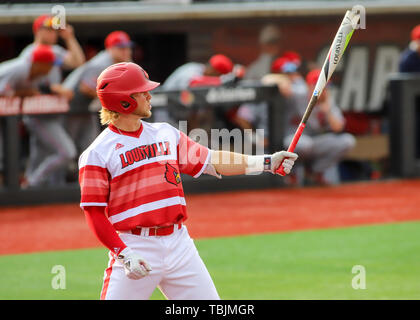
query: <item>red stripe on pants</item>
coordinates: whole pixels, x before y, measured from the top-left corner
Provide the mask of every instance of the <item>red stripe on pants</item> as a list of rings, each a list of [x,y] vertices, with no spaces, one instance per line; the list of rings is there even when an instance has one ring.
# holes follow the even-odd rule
[[[115,262],[115,258],[113,254],[109,266],[106,270],[106,277],[105,277],[103,286],[100,299],[103,300],[105,300],[109,284],[110,279],[112,272],[112,267]]]

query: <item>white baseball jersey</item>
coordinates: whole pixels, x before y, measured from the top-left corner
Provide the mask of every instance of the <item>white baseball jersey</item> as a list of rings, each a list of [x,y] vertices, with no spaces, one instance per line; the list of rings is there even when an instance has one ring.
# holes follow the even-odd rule
[[[30,80],[29,77],[31,68],[31,64],[25,60],[19,58],[15,58],[4,62],[0,64],[0,95],[13,96],[16,90],[33,88],[36,89],[41,85],[46,85],[50,83],[48,76],[42,76],[35,79]]]
[[[58,45],[52,45],[51,47],[54,53],[55,57],[54,65],[48,74],[48,78],[50,83],[55,84],[61,84],[62,78],[61,68],[63,64],[65,58],[68,53],[66,49]],[[27,60],[25,61],[30,61],[33,52],[36,47],[35,43],[31,43],[23,49],[18,57]]]
[[[180,176],[180,172],[196,177],[201,175],[210,159],[210,153],[209,149],[193,141],[177,129],[166,123],[149,123],[142,121],[142,125],[137,132],[124,132],[110,124],[81,155],[79,161],[79,180],[81,188],[81,207],[94,206],[105,206],[108,218],[116,230],[129,230],[139,226],[146,227],[172,225],[184,221],[187,217],[185,200]]]
[[[168,77],[163,84],[162,88],[166,90],[182,90],[188,88],[191,80],[196,77],[202,76],[205,69],[205,65],[200,63],[193,62],[189,62],[179,67],[170,75]]]

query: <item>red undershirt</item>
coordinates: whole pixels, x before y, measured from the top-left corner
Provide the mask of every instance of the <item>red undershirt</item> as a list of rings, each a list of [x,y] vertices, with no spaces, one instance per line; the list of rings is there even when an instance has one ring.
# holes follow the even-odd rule
[[[84,207],[84,211],[87,223],[89,227],[93,232],[102,244],[106,246],[109,250],[117,254],[123,250],[126,246],[120,238],[117,233],[115,229],[107,218],[105,214],[105,207],[93,206],[88,207]]]

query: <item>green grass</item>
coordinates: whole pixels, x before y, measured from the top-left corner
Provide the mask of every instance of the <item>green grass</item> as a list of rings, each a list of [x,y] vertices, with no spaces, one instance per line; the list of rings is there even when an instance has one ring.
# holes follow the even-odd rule
[[[420,299],[420,222],[323,230],[200,240],[195,243],[211,274],[222,299],[393,299]],[[31,254],[0,256],[0,299],[98,299],[102,283],[103,272],[107,262],[106,249],[89,249]],[[54,276],[51,272],[53,265],[63,265],[66,270],[66,290],[53,290],[51,284]],[[352,269],[354,265],[363,265],[366,271],[366,290],[354,290],[351,285],[353,276]],[[163,299],[161,293],[156,290],[151,299]]]

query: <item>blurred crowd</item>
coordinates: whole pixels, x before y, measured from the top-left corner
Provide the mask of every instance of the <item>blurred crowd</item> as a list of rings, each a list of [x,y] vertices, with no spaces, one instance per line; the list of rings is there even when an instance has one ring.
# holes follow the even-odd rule
[[[115,63],[132,61],[133,45],[129,35],[123,31],[113,31],[104,40],[104,49],[88,60],[77,39],[72,26],[68,24],[62,29],[54,29],[54,19],[48,15],[42,15],[33,22],[34,40],[16,58],[0,63],[0,96],[14,96],[25,97],[43,94],[51,94],[61,96],[68,100],[70,108],[68,114],[42,115],[23,115],[22,122],[29,135],[29,154],[21,181],[22,188],[46,185],[60,185],[77,179],[77,158],[101,131],[97,112],[100,108],[96,94],[96,80],[103,69]],[[288,49],[282,41],[282,31],[275,25],[267,25],[261,31],[258,38],[260,54],[249,66],[238,65],[227,56],[220,53],[210,53],[207,63],[189,62],[176,68],[161,85],[162,90],[181,90],[203,86],[225,86],[247,81],[253,81],[277,87],[284,100],[284,149],[288,146],[302,117],[319,75],[321,67],[310,61],[304,61],[299,53]],[[347,152],[356,146],[354,136],[345,132],[345,118],[331,95],[328,85],[314,109],[295,151],[300,155],[300,161],[288,179],[288,183],[300,185],[307,183],[322,184],[331,184],[340,182],[337,166]],[[208,121],[216,117],[223,120],[225,128],[264,129],[265,136],[260,139],[266,149],[269,144],[268,127],[269,116],[267,102],[242,104],[228,110],[210,110],[206,108],[191,110],[188,119],[189,129],[214,125]],[[420,72],[420,25],[412,30],[410,46],[401,54],[400,72]],[[159,110],[153,120],[173,122],[186,119],[171,119],[170,113]],[[2,136],[0,131],[0,167],[3,163]],[[59,37],[63,40],[65,47],[57,45]],[[63,70],[67,75],[63,80]]]

